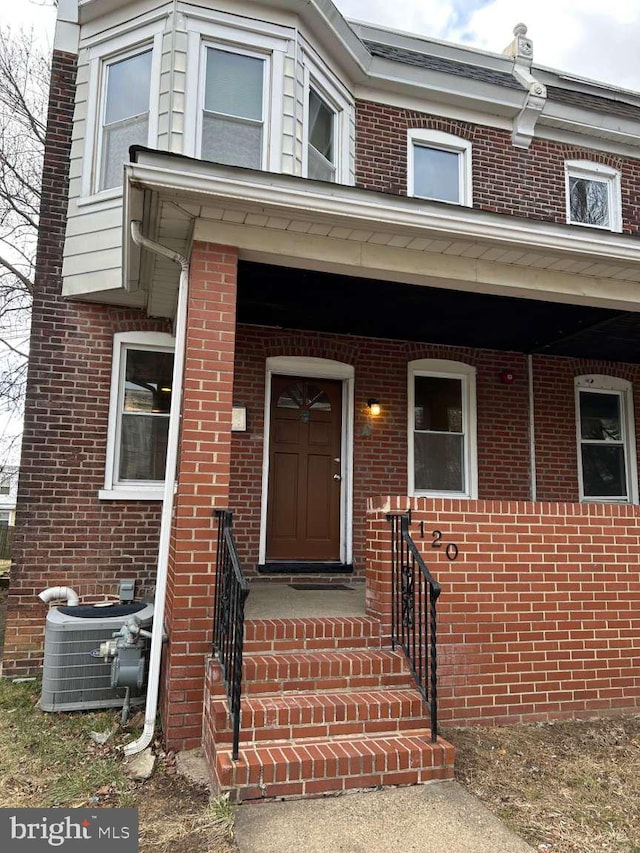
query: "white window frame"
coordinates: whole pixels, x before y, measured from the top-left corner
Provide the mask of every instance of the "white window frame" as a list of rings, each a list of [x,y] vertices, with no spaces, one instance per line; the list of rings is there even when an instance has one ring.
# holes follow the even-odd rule
[[[311,57],[307,51],[303,54],[304,72],[304,100],[303,123],[302,176],[308,177],[309,120],[309,93],[312,89],[334,113],[334,134],[333,147],[335,154],[335,183],[350,184],[350,122],[354,108],[352,99],[346,89],[320,65],[318,60]]]
[[[424,496],[478,499],[477,430],[476,368],[471,365],[451,360],[439,359],[420,359],[408,363],[408,496]],[[464,459],[465,483],[462,491],[419,490],[415,488],[415,457],[414,440],[415,378],[418,376],[455,379],[461,382],[463,409]]]
[[[156,148],[158,133],[163,21],[141,27],[131,32],[106,40],[101,40],[88,48],[89,74],[87,101],[86,107],[87,113],[81,185],[81,204],[107,200],[121,196],[123,192],[122,186],[99,190],[102,147],[102,121],[105,105],[107,69],[110,64],[151,49],[152,53],[149,104],[148,147]]]
[[[473,200],[472,169],[472,143],[460,137],[440,131],[414,128],[407,131],[407,193],[408,197],[422,198],[438,201],[442,203],[471,207]],[[458,158],[458,172],[459,202],[453,202],[422,195],[415,192],[415,166],[414,155],[416,147],[424,147],[457,154]]]
[[[175,338],[167,333],[132,331],[114,334],[111,380],[105,475],[104,489],[99,491],[99,498],[106,500],[162,500],[164,492],[164,481],[145,481],[122,483],[118,481],[119,454],[121,426],[121,405],[124,388],[124,372],[126,360],[122,355],[129,349],[169,352],[173,352],[175,347]]]
[[[603,164],[584,160],[566,160],[565,165],[565,184],[566,220],[568,224],[577,226],[606,231],[617,232],[622,232],[622,207],[620,171]],[[609,209],[609,225],[607,226],[575,221],[571,219],[570,200],[570,178],[584,179],[604,183],[607,187],[607,194]]]
[[[250,50],[243,46],[220,44],[207,40],[203,40],[201,46],[200,63],[200,77],[198,91],[199,106],[197,120],[196,156],[202,160],[202,142],[204,109],[206,89],[207,50],[211,49],[261,60],[263,64],[262,97],[262,130],[260,164],[258,168],[264,170],[268,168],[269,154],[269,129],[270,99],[269,95],[271,75],[271,57],[270,53],[258,50]]]
[[[185,81],[185,91],[190,94],[185,99],[185,115],[183,149],[184,155],[201,159],[203,113],[206,72],[206,47],[258,58],[265,60],[265,75],[263,89],[263,117],[262,170],[281,172],[284,83],[284,59],[289,42],[290,32],[281,27],[219,13],[220,23],[195,17],[188,19],[187,67]]]
[[[591,374],[575,377],[575,406],[577,453],[579,491],[580,501],[587,503],[605,503],[638,504],[638,485],[633,388],[630,381],[605,375]],[[585,496],[582,462],[582,443],[580,413],[580,396],[581,392],[606,393],[616,395],[620,400],[621,425],[623,432],[622,444],[625,454],[625,470],[627,489],[627,497]]]

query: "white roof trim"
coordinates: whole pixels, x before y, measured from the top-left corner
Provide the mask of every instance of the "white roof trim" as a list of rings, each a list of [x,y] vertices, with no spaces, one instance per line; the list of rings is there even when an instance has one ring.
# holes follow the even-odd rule
[[[386,228],[400,232],[419,231],[421,235],[442,235],[452,238],[492,241],[499,245],[526,245],[529,251],[543,250],[633,264],[640,263],[640,242],[624,235],[590,231],[565,225],[530,220],[418,199],[386,195],[343,185],[329,184],[287,176],[221,166],[140,150],[137,163],[125,166],[126,183],[156,190],[165,190],[194,198],[216,199],[233,206],[266,208],[272,216],[278,211],[288,211],[299,217],[313,217],[375,230]]]

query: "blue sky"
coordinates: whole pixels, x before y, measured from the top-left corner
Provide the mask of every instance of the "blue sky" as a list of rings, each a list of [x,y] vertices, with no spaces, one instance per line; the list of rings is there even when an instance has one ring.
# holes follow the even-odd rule
[[[521,21],[527,24],[533,43],[536,63],[605,82],[640,91],[640,65],[637,45],[640,38],[640,0],[619,0],[608,4],[599,0],[502,0],[333,0],[345,16],[448,41],[468,43],[477,47],[500,53],[511,40],[514,25]],[[51,32],[54,14],[48,5],[52,0],[0,0],[0,25],[35,26],[44,34]]]

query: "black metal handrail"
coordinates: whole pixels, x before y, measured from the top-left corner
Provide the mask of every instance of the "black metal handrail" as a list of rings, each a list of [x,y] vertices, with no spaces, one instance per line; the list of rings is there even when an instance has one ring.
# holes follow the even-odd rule
[[[438,736],[437,719],[437,629],[436,604],[442,588],[431,575],[409,532],[410,517],[405,515],[388,515],[392,530],[391,552],[392,568],[392,647],[399,646],[404,651],[417,686],[429,710],[432,741],[436,741]]]
[[[233,723],[233,759],[238,760],[239,751],[243,649],[244,639],[244,605],[249,592],[249,586],[242,571],[232,530],[232,512],[228,510],[216,510],[215,514],[218,519],[217,551],[214,610],[213,650],[220,663],[228,697],[230,715]]]

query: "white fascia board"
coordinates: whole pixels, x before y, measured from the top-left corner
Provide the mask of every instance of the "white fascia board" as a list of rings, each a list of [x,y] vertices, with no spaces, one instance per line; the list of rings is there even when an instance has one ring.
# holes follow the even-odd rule
[[[510,117],[517,115],[524,105],[527,95],[525,89],[514,89],[431,69],[407,65],[379,57],[373,57],[369,71],[368,84],[381,90],[420,93],[430,99],[481,111]]]
[[[538,120],[538,127],[551,126],[594,139],[605,140],[629,146],[630,150],[628,155],[640,159],[640,151],[637,140],[640,136],[640,122],[635,122],[621,117],[599,113],[565,105],[547,99],[544,109]],[[599,146],[601,151],[605,149],[601,142]],[[606,152],[610,153],[607,145]]]
[[[313,218],[376,231],[386,227],[398,232],[414,231],[453,238],[489,241],[501,245],[525,246],[531,251],[538,249],[585,257],[601,257],[613,262],[640,263],[640,242],[628,236],[599,231],[595,234],[586,229],[553,223],[547,223],[399,196],[395,197],[344,185],[328,184],[295,177],[213,165],[183,158],[173,160],[170,156],[140,150],[137,163],[125,167],[126,180],[155,191],[161,191],[209,202],[213,199],[244,209],[277,212],[296,218]],[[128,208],[126,204],[124,222],[128,222]]]

